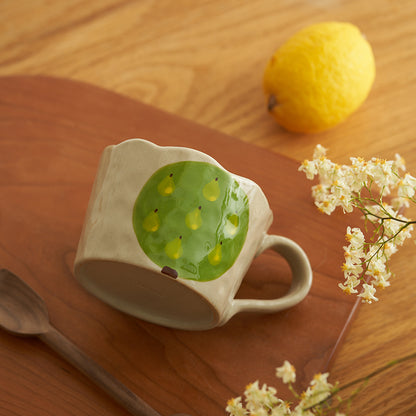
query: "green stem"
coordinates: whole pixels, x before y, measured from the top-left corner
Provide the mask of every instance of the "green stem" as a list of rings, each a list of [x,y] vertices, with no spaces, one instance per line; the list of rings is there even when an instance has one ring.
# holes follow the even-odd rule
[[[416,359],[416,352],[392,361],[391,361],[385,365],[375,370],[366,376],[358,378],[346,384],[339,387],[334,388],[330,395],[318,403],[308,407],[302,410],[306,411],[311,409],[322,405],[327,402],[334,397],[337,393],[355,385],[361,383],[366,383],[372,378],[378,375],[394,366],[404,362],[412,359]]]
[[[337,392],[344,390],[354,385],[359,383],[364,382],[377,375],[389,369],[394,366],[406,361],[413,359],[416,359],[416,353],[413,353],[395,360],[391,361],[385,365],[375,370],[366,376],[359,378],[348,383],[342,386],[337,389]]]
[[[381,221],[391,220],[402,223],[407,224],[405,225],[415,224],[416,222],[415,220],[404,220],[396,217],[390,216],[386,217],[382,217],[373,213],[366,209],[365,209],[364,215],[367,215],[372,216],[380,220]],[[364,212],[364,209],[362,209],[363,210]]]

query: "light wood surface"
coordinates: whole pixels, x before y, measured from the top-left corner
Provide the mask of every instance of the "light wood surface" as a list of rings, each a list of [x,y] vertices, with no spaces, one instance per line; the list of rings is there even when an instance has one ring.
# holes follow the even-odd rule
[[[397,152],[404,156],[409,170],[416,174],[416,157],[414,124],[416,109],[416,3],[412,1],[338,1],[334,0],[300,1],[134,1],[24,1],[4,0],[0,3],[0,75],[43,74],[85,81],[131,97],[276,152],[301,160],[310,156],[315,145],[319,142],[330,149],[330,157],[339,162],[346,162],[350,156],[391,158]],[[362,107],[344,123],[333,130],[313,136],[295,135],[281,130],[267,114],[261,84],[263,68],[272,52],[295,31],[306,25],[325,20],[346,20],[358,25],[373,46],[377,68],[376,81],[369,97]],[[415,246],[409,243],[393,258],[392,267],[397,276],[391,288],[385,290],[378,304],[362,306],[332,368],[332,379],[344,383],[361,376],[392,359],[413,352],[416,346],[416,313]],[[416,366],[412,363],[390,371],[377,378],[350,408],[353,415],[416,415]]]

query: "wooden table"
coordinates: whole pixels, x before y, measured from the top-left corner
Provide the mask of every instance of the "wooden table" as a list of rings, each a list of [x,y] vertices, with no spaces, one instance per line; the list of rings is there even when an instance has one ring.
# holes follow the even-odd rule
[[[416,173],[416,143],[414,129],[416,106],[416,2],[409,0],[398,2],[383,0],[373,2],[322,0],[315,1],[295,0],[277,2],[272,0],[234,1],[126,1],[106,0],[45,2],[40,0],[3,0],[0,4],[0,75],[35,74],[50,75],[88,82],[147,103],[267,149],[300,160],[310,157],[317,142],[329,148],[329,156],[338,163],[347,162],[349,156],[393,158],[396,151],[405,157],[409,172]],[[263,69],[272,51],[294,32],[304,26],[323,20],[340,20],[349,21],[359,26],[373,46],[377,67],[376,81],[369,97],[362,107],[344,123],[333,130],[312,136],[296,135],[281,130],[267,113],[261,85]],[[383,292],[378,303],[361,307],[332,368],[331,379],[345,383],[365,375],[390,360],[414,352],[416,345],[416,290],[414,246],[410,243],[396,254],[391,265],[397,277],[391,287]],[[413,362],[400,366],[376,378],[351,406],[351,415],[416,415],[416,370]],[[0,403],[8,400],[0,396]],[[1,368],[0,377],[5,377]]]

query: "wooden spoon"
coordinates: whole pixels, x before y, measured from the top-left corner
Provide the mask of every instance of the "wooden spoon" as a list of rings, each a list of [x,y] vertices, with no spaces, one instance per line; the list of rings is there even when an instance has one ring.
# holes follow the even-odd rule
[[[41,340],[88,377],[133,415],[138,416],[162,416],[95,362],[52,326],[49,321],[48,313],[45,303],[37,293],[18,277],[6,269],[1,269],[0,274],[0,327],[15,335],[37,337]],[[176,416],[188,416],[178,414]]]

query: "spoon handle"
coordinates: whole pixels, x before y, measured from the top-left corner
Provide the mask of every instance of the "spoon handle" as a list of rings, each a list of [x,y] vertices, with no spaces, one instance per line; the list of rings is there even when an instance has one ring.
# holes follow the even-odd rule
[[[56,352],[84,374],[100,387],[134,416],[162,416],[120,382],[113,376],[96,363],[69,340],[54,328],[50,326],[50,330],[38,336],[43,342],[49,346]]]

